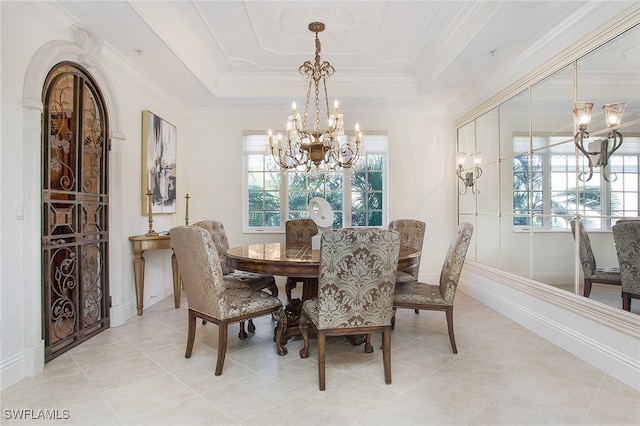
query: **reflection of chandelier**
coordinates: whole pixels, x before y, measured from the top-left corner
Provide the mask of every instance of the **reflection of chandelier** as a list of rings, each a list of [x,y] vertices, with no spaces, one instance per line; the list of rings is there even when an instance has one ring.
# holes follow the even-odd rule
[[[315,33],[315,62],[306,61],[299,68],[299,72],[309,80],[304,113],[302,119],[293,102],[292,113],[288,118],[286,140],[282,140],[282,135],[278,135],[277,141],[274,145],[272,131],[269,129],[269,150],[277,164],[284,169],[290,169],[305,165],[308,172],[314,164],[316,169],[320,169],[323,162],[326,167],[334,170],[339,167],[350,168],[362,153],[362,136],[357,123],[355,127],[355,142],[350,142],[344,134],[343,115],[339,113],[338,102],[334,102],[334,113],[330,115],[326,83],[326,79],[334,74],[335,70],[329,62],[321,62],[320,57],[321,45],[317,34],[325,29],[324,23],[314,22],[308,25],[309,30]],[[321,80],[324,90],[328,130],[324,132],[320,130],[320,109],[319,94]],[[306,129],[306,122],[313,84],[315,95],[315,124],[313,132],[309,133]]]

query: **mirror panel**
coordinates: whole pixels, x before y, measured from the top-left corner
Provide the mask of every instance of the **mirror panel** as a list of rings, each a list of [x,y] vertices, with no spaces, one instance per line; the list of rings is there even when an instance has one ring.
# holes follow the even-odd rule
[[[459,221],[465,220],[475,224],[472,258],[483,264],[549,284],[582,295],[582,275],[574,239],[570,231],[569,220],[577,215],[581,217],[589,234],[598,266],[617,266],[617,258],[610,228],[618,218],[639,218],[640,210],[640,57],[637,53],[640,42],[640,25],[632,28],[558,70],[458,129],[458,151],[470,152],[482,151],[482,175],[478,182],[479,194],[459,194]],[[575,125],[572,111],[574,100],[594,102],[594,111],[589,128],[590,138],[587,142],[607,139],[610,148],[614,142],[605,122],[602,105],[617,102],[628,102],[618,131],[623,137],[623,143],[608,160],[607,167],[594,167],[591,179],[581,173],[589,170],[588,158],[576,149],[574,142]],[[619,300],[614,300],[613,306],[619,307]],[[595,284],[591,295],[597,295]],[[575,276],[575,270],[580,270],[580,276]]]

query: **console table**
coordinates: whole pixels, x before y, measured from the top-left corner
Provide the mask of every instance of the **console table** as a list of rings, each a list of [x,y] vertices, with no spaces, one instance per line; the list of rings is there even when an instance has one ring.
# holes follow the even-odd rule
[[[145,260],[143,253],[147,250],[172,250],[172,254],[171,258],[174,292],[174,299],[175,309],[180,307],[180,283],[178,267],[176,258],[171,246],[171,240],[169,234],[160,234],[156,235],[142,235],[128,237],[132,244],[134,256],[133,261],[135,286],[137,309],[137,314],[142,316],[143,308],[144,282]]]

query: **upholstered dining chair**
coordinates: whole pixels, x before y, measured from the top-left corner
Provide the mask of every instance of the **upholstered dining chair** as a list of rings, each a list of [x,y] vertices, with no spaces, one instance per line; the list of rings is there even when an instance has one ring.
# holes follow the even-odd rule
[[[190,359],[195,339],[196,317],[219,325],[217,357],[215,376],[221,375],[226,355],[228,330],[228,324],[244,321],[264,315],[273,314],[282,309],[282,303],[279,298],[249,287],[240,287],[224,276],[217,250],[209,232],[198,226],[181,226],[170,229],[172,246],[178,262],[188,303],[188,336],[185,357]]]
[[[312,245],[311,244],[312,237],[318,234],[318,228],[315,222],[309,218],[305,218],[301,219],[294,219],[286,221],[285,226],[285,243],[287,249],[292,249],[301,248]],[[285,287],[285,291],[287,298],[287,302],[291,302],[292,298],[291,294],[293,289],[297,288],[297,283],[303,280],[302,278],[294,277],[287,277]]]
[[[235,270],[230,264],[226,254],[226,252],[230,247],[228,238],[223,224],[216,220],[204,220],[194,223],[193,225],[207,230],[211,236],[219,257],[222,271],[229,285],[234,284],[240,286],[247,286],[256,290],[268,289],[272,296],[277,297],[279,293],[275,278],[273,275],[255,273]],[[255,326],[252,320],[248,320],[248,332],[255,332]],[[240,322],[240,338],[246,338],[246,333],[244,330],[244,324]]]
[[[412,219],[397,219],[389,223],[388,229],[397,231],[400,235],[400,242],[401,246],[406,246],[412,248],[420,253],[415,264],[409,268],[397,271],[396,285],[401,286],[408,282],[417,281],[421,258],[421,253],[423,245],[426,228],[425,222]],[[414,313],[418,314],[420,310],[416,309]]]
[[[321,241],[317,298],[304,300],[299,327],[305,343],[299,354],[303,359],[309,356],[308,326],[317,331],[319,387],[321,391],[325,389],[325,361],[326,337],[333,336],[366,335],[365,352],[373,352],[370,333],[383,332],[383,360],[385,383],[391,384],[391,320],[393,312],[393,298],[400,243],[400,237],[398,232],[374,228],[348,228],[322,232]]]
[[[622,289],[622,310],[630,311],[632,298],[636,299],[640,299],[640,220],[630,220],[628,221],[618,221],[612,228],[614,241],[620,268],[620,273]]]
[[[621,285],[620,273],[620,269],[616,267],[597,267],[595,257],[593,253],[589,237],[585,229],[580,220],[572,219],[570,222],[572,233],[575,240],[576,230],[577,226],[580,238],[579,247],[579,255],[584,277],[584,283],[583,296],[589,298],[593,283],[601,283],[606,284]]]
[[[441,272],[438,285],[417,282],[409,282],[396,288],[393,305],[395,310],[399,308],[445,311],[449,337],[453,353],[458,353],[455,341],[453,322],[453,311],[455,294],[473,231],[473,226],[469,223],[463,222],[459,226],[447,252]],[[395,314],[393,320],[395,324]]]

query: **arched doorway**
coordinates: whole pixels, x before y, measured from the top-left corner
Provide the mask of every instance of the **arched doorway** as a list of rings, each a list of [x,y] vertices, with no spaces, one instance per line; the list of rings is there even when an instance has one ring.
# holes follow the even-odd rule
[[[109,139],[107,110],[100,90],[90,75],[79,65],[69,62],[62,62],[52,68],[45,81],[42,97],[44,109],[42,124],[42,267],[43,335],[45,343],[45,362],[52,359],[109,327],[109,276],[108,259],[109,231],[108,162]]]

